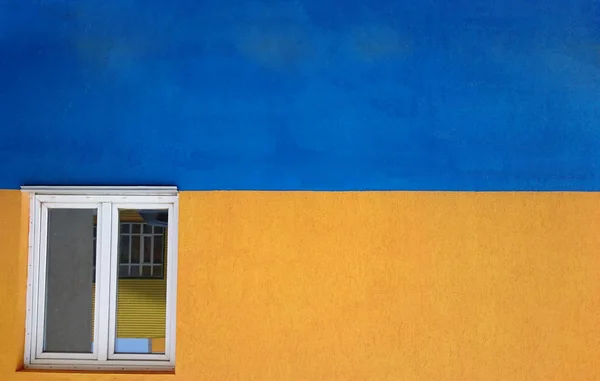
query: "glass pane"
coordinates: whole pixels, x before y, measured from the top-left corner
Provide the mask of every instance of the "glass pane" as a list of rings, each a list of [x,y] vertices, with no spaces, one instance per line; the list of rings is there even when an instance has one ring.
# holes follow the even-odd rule
[[[152,227],[150,225],[146,224],[144,224],[143,227],[143,231],[145,234],[149,234],[152,233]]]
[[[130,231],[130,225],[128,224],[122,223],[124,224],[120,224],[121,233],[129,233]]]
[[[131,265],[130,268],[130,277],[139,277],[140,275],[140,266],[138,265]]]
[[[48,209],[47,241],[46,298],[43,348],[43,352],[78,353],[92,353],[94,319],[93,312],[93,283],[94,223],[95,209]]]
[[[119,277],[125,277],[129,276],[129,266],[127,265],[120,265],[119,268]]]
[[[152,237],[148,236],[144,236],[144,253],[143,262],[146,263],[151,263],[152,251]]]
[[[121,234],[119,240],[120,238],[119,253],[119,263],[122,264],[128,264],[129,262],[130,242],[130,238],[129,236],[125,234]]]
[[[139,224],[135,223],[137,224],[132,224],[132,233],[137,234],[141,233],[140,232],[140,224]]]
[[[131,249],[131,263],[134,264],[139,264],[140,262],[140,246],[141,236],[132,236],[131,238],[132,242]]]
[[[118,282],[117,293],[116,332],[115,353],[122,353],[164,354],[165,347],[166,317],[166,279],[162,278],[163,264],[149,266],[150,260],[154,260],[157,242],[163,245],[165,241],[156,241],[156,236],[150,236],[149,232],[147,236],[132,236],[132,243],[137,242],[134,246],[138,252],[137,257],[140,264],[140,250],[143,242],[142,258],[144,265],[131,265],[131,279],[125,279]],[[133,215],[139,215],[147,221],[152,228],[152,234],[156,234],[154,224],[166,219],[167,211],[153,210],[121,210],[120,218]]]
[[[157,264],[158,263],[162,263],[163,261],[163,249],[164,251],[163,243],[163,239],[162,235],[158,236],[154,236],[154,242],[153,263]]]

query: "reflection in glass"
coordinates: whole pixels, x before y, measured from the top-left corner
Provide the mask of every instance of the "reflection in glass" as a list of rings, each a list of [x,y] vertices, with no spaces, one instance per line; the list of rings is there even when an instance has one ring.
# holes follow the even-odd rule
[[[167,211],[153,211],[119,210],[119,224],[121,228],[119,234],[119,277],[117,289],[116,340],[115,353],[164,353],[164,349],[166,326],[166,277],[164,276],[166,263],[166,219]],[[162,221],[146,218],[148,212],[154,216],[159,215]]]

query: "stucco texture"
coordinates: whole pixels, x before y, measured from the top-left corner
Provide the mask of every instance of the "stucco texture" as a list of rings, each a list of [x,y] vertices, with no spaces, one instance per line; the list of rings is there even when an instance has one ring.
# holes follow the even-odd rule
[[[378,193],[244,192],[182,192],[180,196],[178,297],[176,374],[172,375],[51,373],[22,371],[27,260],[27,202],[18,191],[0,191],[0,239],[3,243],[3,264],[0,268],[0,301],[3,311],[0,327],[0,380],[378,380],[600,380],[597,354],[600,350],[600,266],[598,225],[600,220],[600,195],[595,193],[438,193],[386,192]]]
[[[17,189],[22,185],[176,185],[182,190],[251,190],[360,191],[364,190],[507,191],[600,191],[600,122],[600,2],[596,0],[461,0],[397,1],[282,0],[174,1],[118,0],[89,1],[73,0],[4,0],[0,6],[0,189]]]

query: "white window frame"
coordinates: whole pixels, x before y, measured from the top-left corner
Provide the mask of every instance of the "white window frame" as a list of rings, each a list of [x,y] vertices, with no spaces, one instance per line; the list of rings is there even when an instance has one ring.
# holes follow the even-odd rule
[[[22,187],[23,191],[29,193],[30,203],[29,246],[24,366],[28,369],[105,370],[115,370],[172,371],[175,365],[175,354],[177,275],[178,197],[176,187]],[[96,292],[94,324],[94,344],[92,353],[43,353],[42,342],[44,325],[45,281],[46,257],[47,215],[50,208],[97,209],[98,215],[96,250]],[[119,259],[118,255],[119,209],[157,209],[168,210],[167,252],[163,254],[168,258],[167,273],[165,354],[131,354],[115,353],[117,289]]]

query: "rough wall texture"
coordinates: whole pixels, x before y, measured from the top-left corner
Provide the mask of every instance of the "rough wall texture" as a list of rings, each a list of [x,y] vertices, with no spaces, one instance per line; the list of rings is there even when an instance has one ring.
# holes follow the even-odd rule
[[[0,163],[0,188],[42,184],[83,185],[177,185],[184,190],[600,190],[600,128],[600,2],[593,0],[512,0],[416,1],[376,0],[342,3],[332,0],[209,0],[147,1],[143,0],[65,1],[12,0],[0,2]]]
[[[175,376],[55,374],[14,372],[21,364],[25,310],[27,209],[17,191],[1,191],[0,240],[4,243],[0,282],[0,301],[4,311],[0,328],[0,379],[5,380],[156,380],[168,379],[183,380],[499,380],[594,380],[600,378],[597,354],[600,350],[600,266],[598,224],[600,220],[600,195],[593,193],[377,193],[181,192],[180,214],[177,361]]]

